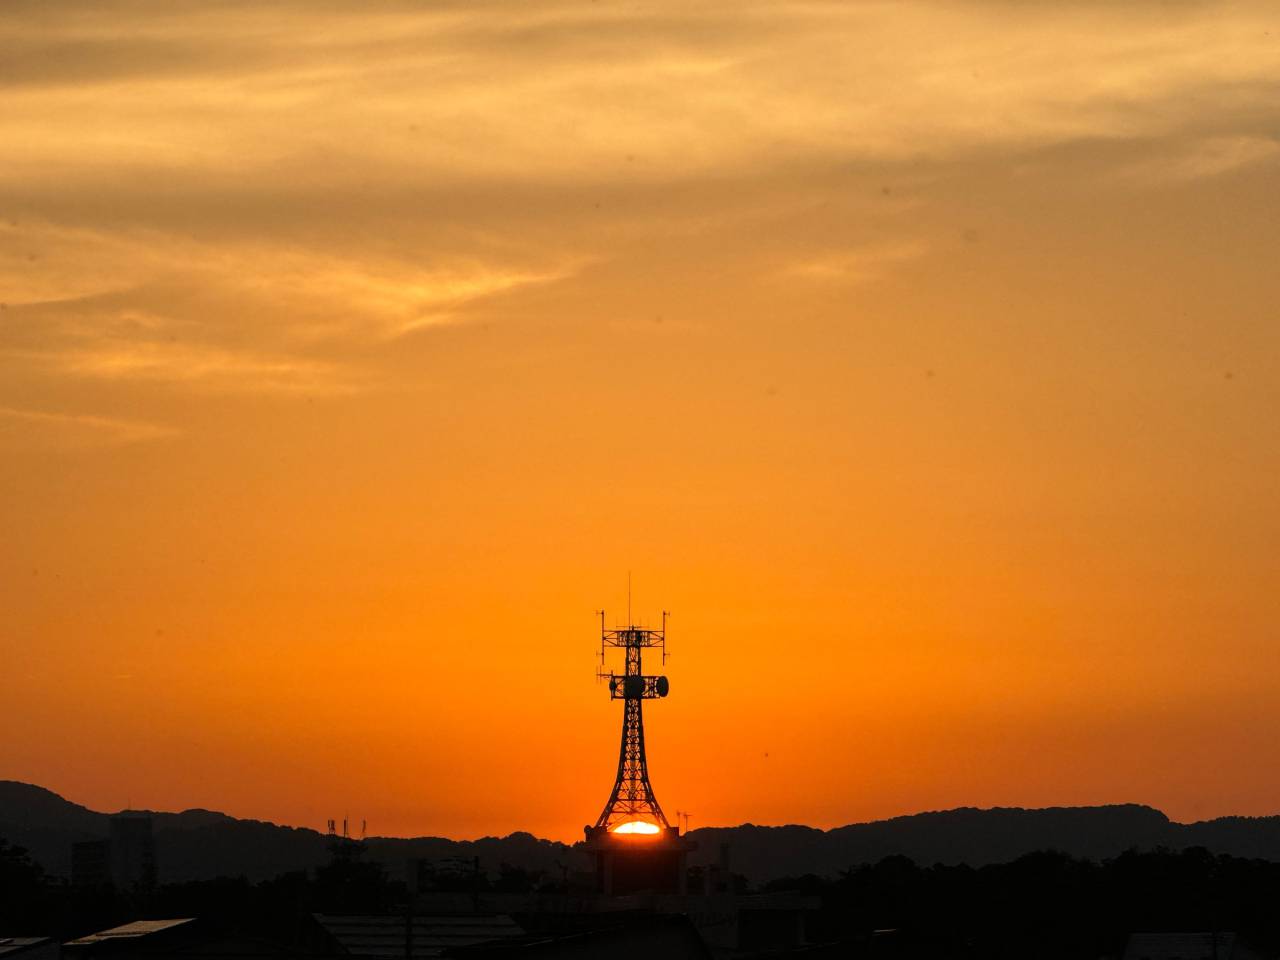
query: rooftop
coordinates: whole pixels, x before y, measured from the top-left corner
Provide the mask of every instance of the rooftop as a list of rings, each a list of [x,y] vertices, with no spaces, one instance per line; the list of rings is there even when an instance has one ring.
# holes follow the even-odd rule
[[[193,923],[195,918],[174,918],[176,919],[139,920],[82,937],[68,942],[66,946],[81,946],[132,938],[139,938],[170,930],[185,924]]]
[[[1124,960],[1239,960],[1256,955],[1239,943],[1234,932],[1185,932],[1179,933],[1165,932],[1161,933],[1135,933],[1130,936],[1124,955]]]
[[[478,916],[413,916],[411,936],[412,958],[438,958],[449,948],[521,936],[525,932],[507,915]],[[406,954],[406,925],[404,917],[336,916],[316,915],[315,919],[341,947],[346,954],[366,958],[393,958],[403,960]]]
[[[50,943],[50,938],[44,937],[0,937],[0,957],[10,956],[28,948]]]

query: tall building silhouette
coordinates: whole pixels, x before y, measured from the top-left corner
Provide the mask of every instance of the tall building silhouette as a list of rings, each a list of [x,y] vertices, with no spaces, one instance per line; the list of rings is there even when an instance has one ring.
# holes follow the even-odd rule
[[[157,880],[156,846],[154,838],[152,818],[149,814],[127,811],[109,817],[109,835],[107,839],[77,842],[72,845],[72,883],[78,886],[90,887],[113,886],[120,891],[148,890],[155,887]]]
[[[109,857],[110,872],[112,883],[118,890],[149,889],[156,885],[157,877],[156,850],[153,831],[153,819],[148,813],[123,812],[110,817]]]

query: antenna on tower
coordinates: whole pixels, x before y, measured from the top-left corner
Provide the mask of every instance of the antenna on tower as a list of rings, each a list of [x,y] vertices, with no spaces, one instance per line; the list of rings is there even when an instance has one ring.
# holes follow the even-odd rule
[[[602,643],[599,656],[600,660],[596,673],[597,681],[603,680],[606,675],[604,671],[605,659],[605,653],[603,644]],[[601,635],[605,630],[605,612],[603,608],[595,612],[600,618]]]

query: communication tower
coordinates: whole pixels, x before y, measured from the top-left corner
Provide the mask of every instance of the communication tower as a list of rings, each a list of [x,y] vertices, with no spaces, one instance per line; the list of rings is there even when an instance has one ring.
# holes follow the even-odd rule
[[[680,836],[679,826],[671,826],[657,800],[649,776],[643,724],[643,701],[667,697],[670,689],[666,675],[644,675],[642,660],[645,649],[658,650],[664,665],[667,655],[665,643],[668,613],[664,610],[660,629],[633,625],[606,628],[604,611],[600,611],[601,646],[598,679],[606,680],[611,700],[623,700],[623,723],[615,783],[595,825],[584,828],[588,845],[597,855],[597,875],[600,892],[608,894],[647,889],[666,892],[683,892],[685,885],[685,856],[692,845]],[[614,649],[623,651],[623,673],[605,672],[607,653]]]
[[[624,717],[616,778],[611,794],[595,824],[597,830],[655,834],[670,826],[656,798],[649,778],[643,726],[643,700],[662,698],[669,694],[669,681],[665,675],[644,676],[642,666],[642,653],[650,647],[660,651],[664,666],[666,657],[665,641],[667,612],[663,612],[661,630],[632,626],[606,630],[601,610],[601,665],[596,676],[607,681],[611,700],[624,700]],[[622,649],[625,653],[623,674],[604,673],[606,654],[609,649]]]

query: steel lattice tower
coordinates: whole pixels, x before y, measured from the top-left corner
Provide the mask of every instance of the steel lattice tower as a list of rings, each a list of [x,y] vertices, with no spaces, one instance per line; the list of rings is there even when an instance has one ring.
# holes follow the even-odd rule
[[[665,638],[667,614],[664,610],[661,630],[630,626],[606,630],[601,610],[601,666],[597,676],[608,681],[610,700],[623,699],[624,714],[617,774],[611,794],[595,825],[597,831],[609,832],[623,824],[637,822],[650,824],[666,832],[671,828],[655,796],[648,772],[643,725],[643,700],[666,697],[670,687],[666,676],[644,676],[642,668],[642,651],[647,648],[659,648],[665,664]],[[625,651],[625,672],[620,675],[602,670],[608,648],[619,648]]]

